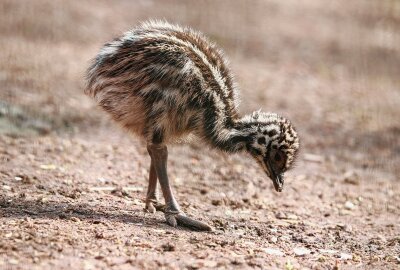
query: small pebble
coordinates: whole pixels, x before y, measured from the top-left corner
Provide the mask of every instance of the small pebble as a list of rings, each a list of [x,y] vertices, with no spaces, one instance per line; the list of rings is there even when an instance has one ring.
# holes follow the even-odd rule
[[[278,239],[276,236],[271,236],[269,240],[270,240],[271,243],[277,243]]]
[[[269,248],[263,248],[262,250],[266,253],[270,255],[282,256],[286,255],[283,252],[277,249]]]
[[[163,251],[168,252],[175,251],[175,246],[169,243],[165,244],[164,244],[160,247],[162,247]]]
[[[299,248],[294,248],[293,251],[294,252],[296,256],[303,256],[308,255],[312,252],[308,249],[303,247],[297,247]]]
[[[81,220],[79,218],[75,217],[71,217],[70,220],[74,222],[78,222]]]
[[[351,254],[343,253],[340,254],[340,259],[343,260],[351,260],[353,257]]]
[[[349,210],[351,210],[355,208],[355,205],[350,201],[346,201],[344,205],[345,208]]]

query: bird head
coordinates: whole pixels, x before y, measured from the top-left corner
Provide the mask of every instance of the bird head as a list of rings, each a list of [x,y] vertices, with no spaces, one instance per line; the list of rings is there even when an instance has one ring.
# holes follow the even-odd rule
[[[297,133],[292,125],[290,121],[274,113],[265,113],[260,111],[256,111],[250,115],[243,117],[242,122],[249,126],[250,137],[246,146],[247,150],[262,168],[268,176],[273,182],[276,191],[281,192],[283,188],[284,180],[284,173],[291,168],[293,164],[299,149],[299,139]]]

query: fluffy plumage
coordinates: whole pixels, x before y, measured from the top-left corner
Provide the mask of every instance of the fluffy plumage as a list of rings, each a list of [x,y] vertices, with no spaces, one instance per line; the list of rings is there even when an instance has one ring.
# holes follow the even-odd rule
[[[221,51],[200,33],[191,29],[169,24],[165,22],[147,22],[104,45],[88,70],[86,93],[94,98],[104,110],[108,112],[114,119],[128,130],[145,138],[148,144],[164,144],[173,142],[189,134],[195,135],[213,147],[228,152],[236,152],[245,150],[251,154],[271,178],[280,176],[291,167],[299,147],[299,140],[296,132],[288,120],[273,113],[256,112],[241,118],[238,113],[238,92],[226,61]]]

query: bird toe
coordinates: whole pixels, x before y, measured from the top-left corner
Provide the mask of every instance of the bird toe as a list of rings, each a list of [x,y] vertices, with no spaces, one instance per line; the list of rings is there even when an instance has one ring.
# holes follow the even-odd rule
[[[166,220],[169,225],[175,228],[177,227],[177,221],[174,215],[170,215],[166,217]]]
[[[148,204],[147,202],[144,210],[149,213],[153,213],[152,214],[156,213],[156,208],[153,204],[152,202],[148,202]]]

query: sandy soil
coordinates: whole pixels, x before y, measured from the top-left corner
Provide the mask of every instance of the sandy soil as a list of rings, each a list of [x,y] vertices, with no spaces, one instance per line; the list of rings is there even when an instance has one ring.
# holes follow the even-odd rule
[[[250,6],[248,1],[112,1],[22,1],[2,0],[0,7],[0,269],[286,269],[398,269],[400,265],[400,165],[400,126],[398,120],[400,104],[400,7],[396,1],[338,1],[328,4],[317,1],[254,1]],[[259,108],[280,113],[293,120],[302,138],[302,151],[296,168],[288,173],[284,193],[275,193],[271,183],[256,164],[246,155],[227,156],[198,143],[170,146],[169,173],[179,202],[186,213],[212,225],[214,232],[202,233],[166,226],[162,213],[150,214],[142,211],[150,161],[143,143],[123,132],[82,93],[84,70],[103,42],[147,18],[163,18],[200,29],[225,49],[242,92],[241,113],[248,113]]]

